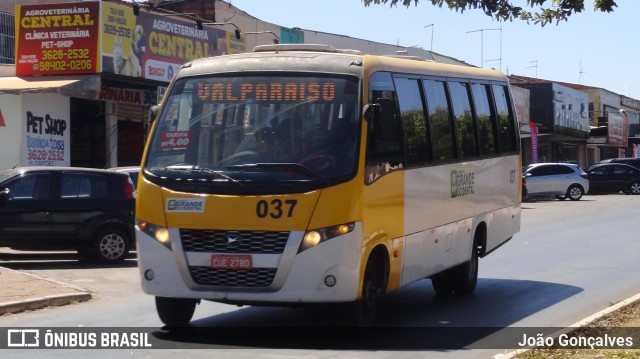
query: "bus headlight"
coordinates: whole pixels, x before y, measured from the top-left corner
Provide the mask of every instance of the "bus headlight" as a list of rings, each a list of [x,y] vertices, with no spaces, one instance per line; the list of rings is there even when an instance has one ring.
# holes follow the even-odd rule
[[[170,238],[168,229],[164,227],[159,226],[143,220],[137,220],[137,227],[143,232],[147,234],[163,245],[169,249],[171,249]]]
[[[324,242],[333,238],[350,232],[354,230],[355,224],[353,223],[344,224],[307,231],[304,236],[298,252],[298,254],[320,243]]]

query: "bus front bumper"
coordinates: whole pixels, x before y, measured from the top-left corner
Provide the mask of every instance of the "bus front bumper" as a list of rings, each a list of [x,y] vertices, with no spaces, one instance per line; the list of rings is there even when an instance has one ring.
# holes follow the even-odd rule
[[[263,287],[217,286],[198,284],[191,273],[194,268],[198,271],[210,271],[213,253],[203,253],[183,252],[180,242],[178,229],[170,229],[172,249],[167,248],[145,233],[136,228],[138,263],[143,291],[150,295],[166,297],[200,299],[239,304],[266,303],[301,303],[346,302],[356,300],[359,289],[362,247],[362,224],[357,222],[353,231],[321,243],[300,253],[297,253],[304,232],[291,232],[284,254],[253,254],[253,265],[275,269],[276,274],[271,284]],[[227,272],[227,276],[234,276],[234,272]]]

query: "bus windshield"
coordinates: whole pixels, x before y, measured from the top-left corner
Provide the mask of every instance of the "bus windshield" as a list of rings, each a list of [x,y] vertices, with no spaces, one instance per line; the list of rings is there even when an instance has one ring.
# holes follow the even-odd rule
[[[280,73],[258,76],[237,75],[185,78],[177,80],[165,101],[150,143],[145,170],[151,174],[168,181],[189,179],[198,183],[209,182],[213,185],[227,182],[252,183],[301,181],[322,182],[348,177],[355,172],[360,130],[359,105],[358,99],[359,85],[357,78],[301,74],[284,75]]]

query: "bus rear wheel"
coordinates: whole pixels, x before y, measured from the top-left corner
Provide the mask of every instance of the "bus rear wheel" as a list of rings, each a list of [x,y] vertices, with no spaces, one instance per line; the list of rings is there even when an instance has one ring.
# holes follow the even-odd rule
[[[467,262],[452,268],[452,285],[454,294],[463,295],[472,294],[475,290],[477,284],[478,268],[478,257],[479,259],[478,250],[475,246],[472,251],[471,259]]]
[[[180,327],[185,326],[189,323],[193,316],[195,308],[199,301],[194,299],[173,298],[165,297],[155,297],[156,306],[157,312],[162,322],[169,327]]]
[[[453,294],[462,295],[472,294],[475,290],[477,284],[477,280],[479,263],[479,257],[478,248],[474,246],[471,257],[469,261],[458,265],[452,268],[446,270],[431,277],[432,285],[437,295],[449,295]]]

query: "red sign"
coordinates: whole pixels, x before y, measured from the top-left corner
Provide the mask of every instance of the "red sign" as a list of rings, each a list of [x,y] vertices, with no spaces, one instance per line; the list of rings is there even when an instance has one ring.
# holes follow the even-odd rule
[[[160,149],[163,150],[178,150],[187,149],[189,145],[191,138],[191,131],[166,131],[161,134]]]
[[[74,74],[81,73],[95,73],[100,72],[98,58],[98,53],[100,13],[100,2],[83,2],[77,3],[39,5],[16,5],[16,40],[17,44],[16,53],[16,75]]]

